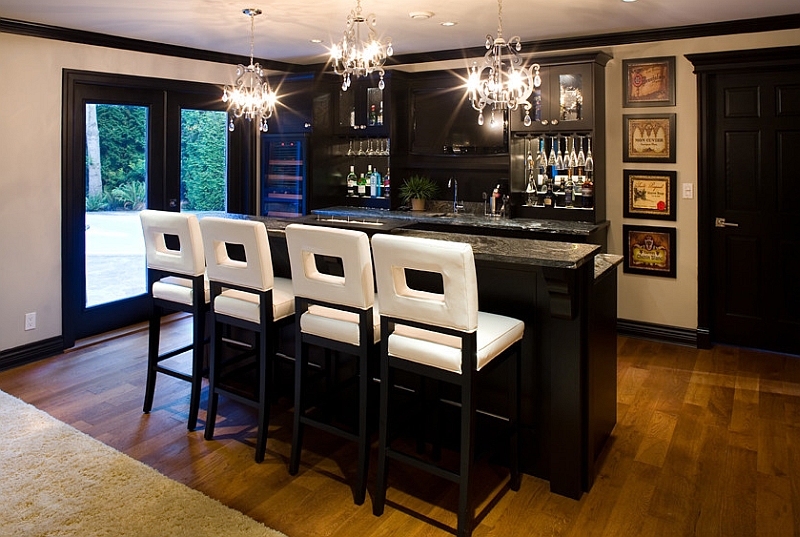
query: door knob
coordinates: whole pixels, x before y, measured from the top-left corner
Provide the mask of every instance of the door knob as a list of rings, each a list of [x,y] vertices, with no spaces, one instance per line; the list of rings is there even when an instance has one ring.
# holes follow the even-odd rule
[[[717,217],[715,219],[715,227],[720,227],[718,228],[727,227],[738,227],[738,223],[734,223],[726,222],[725,218]]]

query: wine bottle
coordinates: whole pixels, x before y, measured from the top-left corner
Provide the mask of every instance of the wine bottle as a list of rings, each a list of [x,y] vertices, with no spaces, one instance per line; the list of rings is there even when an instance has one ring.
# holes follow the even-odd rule
[[[574,207],[574,184],[572,176],[573,172],[571,167],[567,169],[567,176],[566,181],[564,185],[565,201],[565,207],[569,208]]]
[[[547,181],[547,188],[543,198],[543,204],[545,208],[554,208],[556,205],[556,197],[553,191],[552,184],[552,180]]]

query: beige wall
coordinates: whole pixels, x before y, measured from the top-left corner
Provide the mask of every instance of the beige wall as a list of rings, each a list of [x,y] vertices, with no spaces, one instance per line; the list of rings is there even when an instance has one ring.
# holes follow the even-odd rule
[[[228,65],[158,56],[0,33],[0,72],[4,75],[0,88],[0,228],[0,251],[2,255],[0,281],[0,351],[61,335],[61,128],[62,68],[199,81],[223,84],[230,82],[235,70]],[[24,315],[29,312],[37,312],[37,329],[24,331]]]
[[[199,81],[221,84],[231,82],[232,66],[94,47],[0,33],[0,70],[4,80],[0,90],[0,250],[3,254],[0,282],[0,352],[61,335],[61,77],[63,68]],[[621,59],[675,55],[677,62],[677,106],[647,111],[677,113],[677,164],[640,166],[636,168],[677,170],[678,183],[693,183],[696,192],[696,79],[684,54],[690,53],[794,45],[800,42],[800,29],[756,35],[700,39],[614,47],[605,50],[615,57],[606,68],[607,158],[607,212],[611,225],[609,250],[621,254],[622,204],[622,113],[639,113],[643,109],[622,109]],[[693,329],[697,323],[697,197],[691,200],[678,199],[677,218],[677,280],[621,274],[619,278],[619,318]],[[24,332],[24,313],[37,311],[37,329]],[[659,225],[663,223],[636,219],[632,222]]]
[[[692,64],[685,58],[685,54],[797,45],[800,41],[800,29],[766,34],[741,35],[621,46],[604,49],[614,57],[606,67],[606,137],[607,217],[610,221],[609,252],[623,254],[622,224],[668,226],[676,228],[677,256],[677,278],[673,279],[619,273],[618,318],[691,329],[697,329],[697,234],[698,225],[697,216],[698,198],[708,193],[697,191],[697,86]],[[623,169],[668,170],[677,172],[677,220],[673,222],[623,218]],[[622,108],[622,59],[676,56],[676,107]],[[623,135],[622,115],[639,113],[676,113],[676,164],[654,164],[622,163]],[[692,183],[695,194],[694,199],[682,199],[680,186],[685,183]]]

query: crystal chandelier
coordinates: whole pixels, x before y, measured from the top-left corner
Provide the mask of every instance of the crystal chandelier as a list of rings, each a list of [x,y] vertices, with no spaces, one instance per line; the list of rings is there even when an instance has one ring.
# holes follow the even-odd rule
[[[495,110],[515,110],[522,104],[526,112],[524,122],[527,127],[531,124],[530,112],[532,105],[528,100],[535,87],[541,86],[540,68],[539,64],[533,64],[530,69],[522,65],[522,59],[519,54],[521,50],[521,41],[519,36],[514,36],[507,42],[502,35],[502,0],[498,0],[498,24],[497,39],[487,34],[485,46],[488,50],[480,66],[476,63],[470,68],[467,90],[473,108],[478,111],[478,123],[483,126],[484,120],[483,110],[487,105],[491,105],[493,123]],[[505,50],[507,56],[503,56]]]
[[[243,14],[250,16],[250,64],[246,66],[239,64],[237,68],[237,77],[234,84],[225,86],[222,98],[223,102],[230,102],[229,109],[232,114],[229,121],[228,130],[233,132],[235,127],[233,117],[238,118],[243,116],[248,120],[256,119],[259,123],[259,129],[265,133],[268,129],[267,119],[272,116],[277,98],[276,94],[271,88],[260,65],[254,62],[254,18],[263,12],[256,8],[248,8],[243,10]]]
[[[346,91],[351,85],[351,77],[365,77],[376,71],[380,74],[379,89],[385,89],[383,66],[387,58],[393,54],[392,41],[390,37],[386,38],[386,44],[377,38],[375,30],[377,23],[376,17],[373,13],[362,17],[361,10],[361,0],[357,0],[357,7],[351,11],[346,20],[346,29],[343,33],[343,39],[337,44],[332,46],[331,55],[335,73],[343,77],[342,90]],[[362,24],[365,29],[367,40],[362,41]]]

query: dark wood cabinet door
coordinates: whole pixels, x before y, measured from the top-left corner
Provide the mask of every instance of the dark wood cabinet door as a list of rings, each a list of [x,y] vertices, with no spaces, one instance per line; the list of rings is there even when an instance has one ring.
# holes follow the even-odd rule
[[[800,354],[800,196],[798,190],[798,165],[800,161],[800,69],[775,72],[748,71],[746,75],[719,74],[712,89],[714,135],[709,142],[712,150],[710,192],[713,221],[699,224],[712,227],[711,242],[712,339],[718,342],[777,351]]]

